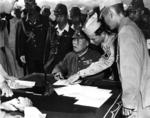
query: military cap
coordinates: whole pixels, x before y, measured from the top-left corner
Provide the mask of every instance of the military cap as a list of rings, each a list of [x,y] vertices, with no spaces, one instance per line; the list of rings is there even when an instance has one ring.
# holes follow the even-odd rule
[[[86,39],[89,43],[90,41],[90,40],[88,36],[81,30],[76,30],[73,36],[73,39]]]
[[[97,13],[96,13],[92,15],[86,22],[83,28],[83,31],[88,35],[93,35],[98,28],[100,28],[101,24],[101,22],[98,22],[98,18]]]
[[[100,10],[101,10],[106,7],[106,8],[112,6],[116,4],[118,4],[122,3],[122,0],[102,0],[104,1],[100,3],[100,6],[99,4]]]
[[[41,12],[42,15],[47,16],[49,17],[51,14],[50,8],[45,7],[45,8],[42,9]]]
[[[80,8],[78,7],[72,7],[70,11],[70,16],[73,17],[80,16],[81,14]]]
[[[67,15],[68,13],[66,5],[62,4],[63,3],[58,3],[55,8],[54,13],[56,15]]]
[[[121,4],[122,3],[123,4],[122,0],[103,0],[103,2],[99,5],[101,13],[100,14],[100,18],[101,18],[105,10],[105,8],[107,8],[117,4]]]

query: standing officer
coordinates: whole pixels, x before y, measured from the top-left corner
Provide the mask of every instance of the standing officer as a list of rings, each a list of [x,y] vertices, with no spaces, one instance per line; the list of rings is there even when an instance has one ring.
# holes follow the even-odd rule
[[[120,57],[119,59],[118,66],[120,70],[120,79],[122,86],[122,97],[123,107],[122,111],[123,115],[127,118],[150,118],[150,99],[149,101],[150,95],[150,60],[144,36],[143,34],[136,24],[127,17],[125,17],[124,12],[123,4],[122,4],[121,0],[105,0],[105,1],[102,5],[101,3],[100,9],[102,9],[101,13],[101,17],[104,18],[105,23],[113,30],[113,29],[117,29],[118,31],[118,53]]]
[[[83,25],[81,21],[81,12],[79,8],[80,7],[72,7],[70,11],[70,19],[72,24],[71,28],[75,30],[76,32],[76,30],[80,30],[81,29]]]
[[[43,17],[45,16],[40,15],[40,7],[37,6],[35,0],[25,0],[25,6],[27,10],[27,17],[22,19],[22,20],[18,25],[16,40],[17,41],[16,46],[17,44],[17,57],[18,61],[21,61],[21,63],[26,64],[28,73],[39,72],[44,72],[43,65],[44,50],[46,37],[47,35],[48,24],[48,20]]]
[[[60,3],[56,5],[54,12],[55,18],[56,16],[56,25],[54,29],[50,28],[49,27],[48,35],[49,39],[47,43],[46,50],[46,55],[48,55],[45,60],[46,60],[45,68],[50,74],[56,64],[58,64],[65,56],[68,52],[72,51],[72,37],[74,32],[72,28],[70,26],[68,22],[68,11],[66,5]]]

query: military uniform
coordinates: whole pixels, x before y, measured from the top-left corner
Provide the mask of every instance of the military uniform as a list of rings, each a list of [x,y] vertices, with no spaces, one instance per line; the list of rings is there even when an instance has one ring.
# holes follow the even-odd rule
[[[49,29],[49,34],[48,38],[49,36],[48,40],[49,39],[46,44],[47,44],[46,55],[45,54],[46,60],[45,58],[46,66],[46,70],[50,73],[56,64],[58,64],[62,59],[63,61],[63,59],[67,53],[72,51],[72,37],[74,32],[69,25],[70,24],[66,24],[69,26],[67,26],[68,28],[62,32],[62,34],[60,37],[57,31],[57,27],[54,28],[56,29]]]
[[[91,63],[98,61],[98,60],[100,57],[101,56],[99,52],[91,49],[88,49],[86,52],[86,53],[79,57],[75,52],[71,52],[67,54],[63,60],[64,61],[62,61],[58,64],[56,66],[53,71],[54,72],[60,71],[64,74],[68,74],[64,76],[68,77],[76,73],[81,70],[87,68],[90,64],[91,66]]]
[[[132,108],[139,112],[139,113],[145,111],[150,104],[149,97],[150,97],[150,93],[149,89],[150,85],[150,60],[144,37],[141,31],[130,19],[126,18],[123,18],[120,26],[119,29],[118,39],[120,48],[120,69],[121,77],[120,79],[122,83],[123,93],[122,97],[123,105],[128,108]],[[144,115],[139,114],[136,116],[139,118],[146,118],[142,116]]]
[[[56,73],[61,72],[65,78],[67,78],[75,74],[81,70],[86,68],[91,65],[91,63],[98,61],[101,56],[99,52],[95,50],[93,50],[89,48],[88,47],[90,40],[86,34],[82,31],[76,31],[74,35],[73,36],[73,40],[72,45],[73,43],[73,50],[75,50],[67,54],[63,60],[64,61],[62,61],[57,65],[56,66],[53,71],[52,73]],[[93,83],[95,79],[93,81],[93,78],[91,83],[91,81],[87,83],[90,83],[91,86],[92,84]],[[86,77],[86,80],[85,81],[89,81]],[[84,80],[83,79],[83,84],[85,83]]]
[[[103,71],[109,68],[110,67],[111,67],[115,60],[115,52],[114,43],[115,35],[110,36],[108,35],[107,34],[103,42],[100,44],[102,49],[103,49],[104,54],[103,55],[98,61],[91,64],[88,68],[80,70],[79,73],[80,76],[84,78],[85,77],[89,76],[94,75]],[[84,27],[84,33],[85,31],[88,36],[89,34],[89,37],[95,35],[95,32],[99,29],[97,28],[101,27],[101,23],[97,21],[98,17],[96,13],[92,15],[87,21]],[[92,43],[92,40],[91,41]]]
[[[27,68],[29,72],[29,73],[36,72],[44,72],[43,67],[44,51],[45,47],[46,35],[47,37],[48,22],[49,21],[45,20],[43,16],[39,15],[38,19],[33,23],[31,23],[29,19],[22,19],[18,24],[17,30],[16,43],[17,48],[16,51],[17,51],[16,53],[18,61],[20,62],[20,57],[24,55],[25,55],[26,60]]]
[[[119,20],[119,24],[115,27],[113,27],[118,29],[118,48],[119,60],[118,65],[120,72],[120,79],[122,87],[122,93],[123,111],[123,115],[128,118],[149,118],[150,116],[150,99],[149,101],[150,95],[150,57],[149,57],[147,48],[144,36],[143,34],[136,24],[128,18],[126,17],[121,13],[116,16]],[[122,3],[121,0],[111,0],[106,0],[104,5],[103,3],[103,9],[112,7],[114,5]],[[111,23],[109,24],[116,22],[110,21]],[[112,14],[113,16],[114,18],[114,14]]]
[[[108,37],[110,36],[106,37],[104,42],[102,43],[102,47],[104,51],[104,53],[102,57],[96,62],[93,63],[87,68],[79,71],[81,77],[84,77],[96,74],[105,70],[110,67],[111,67],[115,60],[115,56],[114,52],[115,54],[114,50],[115,52],[114,46],[114,42],[113,37]]]
[[[48,36],[47,40],[48,39],[46,43],[47,44],[45,52],[45,59],[46,65],[45,63],[45,68],[48,73],[52,73],[51,72],[56,64],[58,64],[62,59],[63,61],[63,59],[67,53],[72,51],[72,37],[74,33],[73,29],[72,29],[67,21],[65,21],[65,25],[62,30],[61,28],[60,30],[58,23],[55,28],[49,28],[48,32]],[[61,17],[62,16],[66,18],[65,20],[67,20],[67,7],[63,4],[57,4],[56,9],[55,7],[54,13],[57,17]],[[63,23],[62,25],[64,25]]]

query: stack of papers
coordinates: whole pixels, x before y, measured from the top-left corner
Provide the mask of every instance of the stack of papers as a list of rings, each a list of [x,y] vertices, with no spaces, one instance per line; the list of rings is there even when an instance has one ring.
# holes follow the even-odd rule
[[[100,89],[96,87],[87,86],[83,86],[78,84],[74,85],[68,85],[64,87],[58,88],[55,89],[55,90],[58,95],[61,95],[69,97],[73,97],[78,101],[73,104],[80,105],[94,107],[99,108],[102,104],[103,106],[104,102],[110,98],[112,94],[111,95],[111,90],[101,89]]]

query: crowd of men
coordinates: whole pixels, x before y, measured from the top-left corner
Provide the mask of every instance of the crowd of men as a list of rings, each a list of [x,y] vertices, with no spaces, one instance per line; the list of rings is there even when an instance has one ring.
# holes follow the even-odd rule
[[[55,21],[50,18],[51,13],[50,6],[48,6],[41,8],[37,5],[35,0],[24,0],[25,4],[25,8],[22,11],[20,7],[14,8],[14,18],[10,14],[0,13],[0,80],[0,87],[4,96],[8,97],[14,94],[7,84],[7,80],[14,80],[28,74],[37,73],[47,73],[52,75],[51,81],[55,80],[66,79],[70,84],[79,83],[86,85],[96,86],[100,86],[102,80],[107,79],[111,81],[120,81],[122,90],[122,101],[123,105],[122,112],[123,116],[129,118],[146,118],[150,117],[150,101],[148,100],[150,96],[150,60],[147,47],[146,46],[146,39],[150,38],[149,31],[150,33],[150,25],[149,21],[150,17],[150,11],[144,7],[144,5],[133,0],[125,12],[122,0],[106,0],[98,6],[94,7],[91,12],[85,14],[81,13],[81,9],[79,7],[75,6],[69,11],[66,5],[62,3],[58,3],[55,7],[54,11]]]

